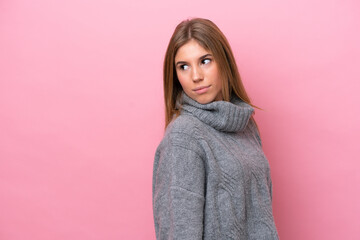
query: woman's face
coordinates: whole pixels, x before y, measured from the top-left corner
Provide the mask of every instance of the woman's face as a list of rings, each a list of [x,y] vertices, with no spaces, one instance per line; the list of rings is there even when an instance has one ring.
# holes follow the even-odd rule
[[[221,89],[222,91],[222,80],[219,73],[218,66],[211,52],[205,49],[195,40],[192,39],[179,48],[175,57],[175,64],[177,76],[184,91],[188,96],[199,103],[204,104],[223,99]]]

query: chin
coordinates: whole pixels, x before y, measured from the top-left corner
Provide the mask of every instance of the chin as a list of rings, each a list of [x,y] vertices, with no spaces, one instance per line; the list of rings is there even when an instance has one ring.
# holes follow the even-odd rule
[[[214,101],[215,99],[215,97],[205,96],[198,96],[200,97],[193,99],[196,101],[201,104],[206,104]]]

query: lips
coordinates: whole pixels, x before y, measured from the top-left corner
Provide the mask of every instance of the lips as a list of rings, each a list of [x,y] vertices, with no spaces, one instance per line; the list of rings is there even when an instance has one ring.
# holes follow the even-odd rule
[[[192,90],[198,94],[201,94],[207,92],[211,85],[207,86],[201,86],[194,89]]]

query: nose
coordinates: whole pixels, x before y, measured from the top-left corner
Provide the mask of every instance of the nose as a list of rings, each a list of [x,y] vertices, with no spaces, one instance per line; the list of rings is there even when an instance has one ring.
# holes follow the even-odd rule
[[[196,66],[192,68],[192,79],[194,82],[198,82],[202,80],[203,78],[203,73],[201,68]]]

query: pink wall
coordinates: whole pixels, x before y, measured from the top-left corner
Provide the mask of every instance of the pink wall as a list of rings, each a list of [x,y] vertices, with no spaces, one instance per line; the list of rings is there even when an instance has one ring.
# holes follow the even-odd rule
[[[91,1],[79,0],[53,1],[39,0],[35,1],[13,0],[0,2],[0,240],[113,239],[154,239],[151,198],[152,167],[154,151],[162,137],[163,125],[162,81],[162,62],[166,46],[176,24],[184,18],[195,16],[210,18],[223,30],[232,45],[245,84],[255,104],[264,109],[255,114],[261,130],[265,152],[271,164],[274,187],[274,213],[281,238],[294,240],[313,239],[360,239],[360,150],[359,146],[360,128],[360,46],[360,3],[354,0],[254,1],[215,1],[189,1],[173,2],[164,0],[148,1]]]

